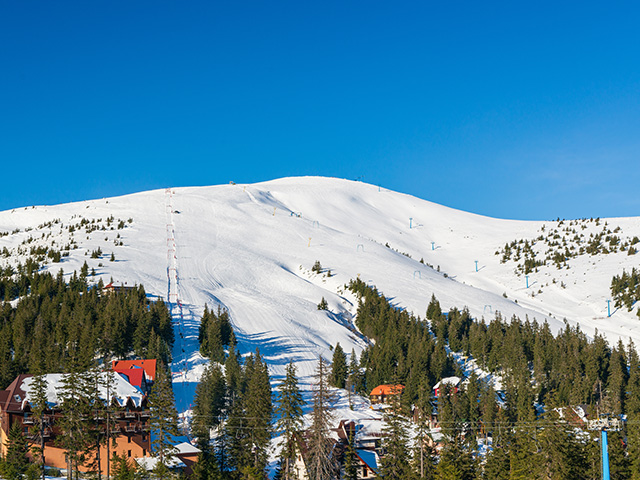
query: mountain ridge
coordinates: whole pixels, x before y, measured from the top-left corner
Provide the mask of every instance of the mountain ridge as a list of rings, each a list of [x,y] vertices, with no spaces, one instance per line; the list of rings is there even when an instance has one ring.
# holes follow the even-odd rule
[[[302,381],[309,383],[318,354],[330,358],[332,346],[339,341],[345,351],[359,353],[367,345],[353,324],[358,302],[343,286],[355,277],[375,286],[398,306],[422,317],[433,293],[445,309],[467,307],[474,317],[491,319],[499,312],[505,318],[517,317],[548,321],[554,333],[564,326],[564,319],[592,335],[596,328],[612,342],[631,339],[640,344],[640,323],[636,310],[614,309],[607,318],[610,278],[638,264],[636,257],[625,252],[579,256],[565,260],[566,266],[541,265],[527,275],[517,273],[514,259],[501,263],[500,249],[510,242],[540,238],[542,232],[562,230],[561,222],[503,220],[469,213],[361,182],[321,177],[291,177],[258,183],[160,189],[110,198],[50,206],[36,206],[0,212],[0,251],[6,248],[10,256],[0,256],[1,264],[14,264],[28,257],[29,248],[39,245],[69,253],[58,263],[49,261],[44,268],[56,273],[62,267],[67,276],[86,262],[104,282],[143,284],[148,294],[169,301],[177,332],[173,369],[175,382],[183,384],[178,407],[186,411],[205,361],[198,353],[197,330],[204,306],[228,308],[242,354],[260,348],[274,378],[282,377],[287,361],[296,360]],[[594,234],[609,222],[622,238],[640,235],[640,217],[623,217],[573,224],[571,228]],[[316,308],[322,297],[328,302],[328,312]],[[322,274],[311,271],[316,260],[323,266]],[[543,252],[545,241],[536,241],[536,248]],[[97,258],[91,258],[98,248],[103,253]]]

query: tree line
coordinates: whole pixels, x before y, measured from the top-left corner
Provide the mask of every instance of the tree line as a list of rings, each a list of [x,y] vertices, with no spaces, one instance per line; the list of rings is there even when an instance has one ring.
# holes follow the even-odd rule
[[[612,347],[598,332],[590,339],[580,329],[566,324],[554,337],[548,324],[514,317],[508,322],[498,314],[489,322],[472,318],[468,310],[453,308],[444,313],[433,295],[425,314],[428,322],[393,307],[375,288],[355,279],[349,286],[360,298],[356,323],[361,331],[374,340],[362,354],[361,365],[365,368],[363,392],[383,383],[403,383],[406,387],[399,401],[406,420],[412,406],[417,432],[435,408],[442,429],[444,445],[436,459],[433,451],[425,453],[422,445],[413,445],[421,453],[410,453],[412,444],[402,441],[395,447],[396,457],[383,457],[381,466],[403,474],[389,473],[386,478],[488,479],[541,478],[600,478],[598,432],[587,432],[584,424],[567,421],[573,407],[581,406],[594,419],[600,412],[627,416],[624,431],[609,434],[612,478],[640,478],[640,360],[632,340],[626,346],[620,341]],[[452,373],[462,374],[459,367],[444,360],[437,352],[446,348],[470,356],[485,370],[502,378],[502,392],[497,392],[473,375],[457,389],[443,388],[439,397],[434,399],[432,388],[437,380]],[[483,447],[478,441],[484,437],[493,438],[493,448],[489,454],[478,454]],[[402,429],[394,429],[391,421],[392,435],[386,442],[397,442]],[[416,464],[416,458],[422,458],[422,476]],[[391,461],[396,471],[383,466]]]
[[[75,272],[67,280],[61,271],[55,276],[48,272],[40,272],[36,266],[28,263],[9,275],[5,269],[0,279],[0,284],[5,286],[5,300],[0,311],[0,388],[4,389],[19,374],[39,371],[57,373],[70,371],[71,367],[89,369],[97,357],[105,359],[134,355],[143,358],[155,358],[167,365],[170,360],[174,335],[171,318],[168,309],[162,300],[150,302],[142,285],[118,292],[104,293],[102,279],[91,285],[88,269],[84,267],[79,275]],[[14,307],[8,300],[19,299]],[[7,291],[13,292],[7,296]]]

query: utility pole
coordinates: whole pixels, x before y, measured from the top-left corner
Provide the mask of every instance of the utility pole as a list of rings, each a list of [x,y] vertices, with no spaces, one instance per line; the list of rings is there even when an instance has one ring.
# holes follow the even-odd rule
[[[588,426],[589,430],[599,430],[601,433],[601,445],[602,467],[602,480],[610,480],[609,458],[608,453],[608,438],[607,431],[619,431],[622,427],[622,423],[619,418],[613,418],[608,414],[601,414],[599,419],[589,421]]]

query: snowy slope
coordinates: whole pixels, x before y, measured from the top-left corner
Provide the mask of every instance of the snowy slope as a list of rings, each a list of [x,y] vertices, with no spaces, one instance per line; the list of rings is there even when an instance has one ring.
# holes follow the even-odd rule
[[[607,302],[611,277],[638,264],[637,257],[619,253],[571,258],[569,270],[546,266],[529,275],[529,289],[523,276],[516,275],[513,262],[501,263],[496,251],[512,240],[537,238],[543,225],[550,228],[558,222],[530,222],[501,220],[470,214],[363,183],[330,178],[306,177],[283,179],[251,185],[227,185],[150,191],[126,196],[54,206],[39,206],[0,212],[0,239],[0,252],[5,246],[12,255],[0,258],[3,265],[25,258],[27,246],[56,244],[59,249],[73,239],[77,245],[63,261],[46,266],[54,272],[79,270],[85,260],[107,284],[111,277],[116,283],[143,284],[148,294],[170,301],[178,333],[173,367],[180,410],[187,409],[204,362],[197,352],[197,328],[205,303],[212,307],[220,305],[229,310],[242,353],[260,348],[275,379],[284,374],[284,366],[293,359],[304,382],[310,379],[318,354],[331,359],[330,347],[339,341],[346,352],[360,352],[365,344],[352,325],[356,302],[342,287],[356,276],[377,287],[397,305],[422,316],[433,293],[445,308],[467,306],[474,316],[492,318],[498,310],[506,319],[514,315],[548,321],[554,331],[562,327],[564,318],[591,334],[596,328],[612,341],[632,339],[640,345],[640,324],[635,311],[617,310],[607,319]],[[108,227],[88,233],[80,229],[70,234],[67,227],[84,219],[105,219],[111,215],[117,220]],[[609,224],[619,226],[625,237],[640,235],[640,218],[607,219]],[[310,271],[317,259],[333,276]],[[316,310],[322,296],[328,301],[330,312]],[[129,220],[124,229],[110,228],[119,220]],[[101,258],[89,257],[99,246],[103,253]],[[116,261],[108,261],[112,251]]]

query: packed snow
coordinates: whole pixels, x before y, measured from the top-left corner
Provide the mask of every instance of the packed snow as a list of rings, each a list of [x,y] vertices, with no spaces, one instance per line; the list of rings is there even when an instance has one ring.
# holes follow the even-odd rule
[[[339,341],[345,352],[360,354],[366,343],[353,324],[358,302],[344,285],[358,277],[376,287],[396,305],[423,317],[433,293],[444,309],[467,306],[474,317],[490,320],[498,312],[505,318],[517,317],[548,321],[553,332],[563,327],[565,319],[591,336],[596,329],[612,342],[631,338],[640,345],[640,323],[635,310],[617,309],[608,317],[607,307],[611,278],[639,262],[624,252],[593,256],[585,255],[569,260],[569,269],[544,266],[529,274],[527,287],[524,276],[515,274],[513,262],[501,263],[497,251],[513,240],[537,238],[543,225],[550,228],[558,222],[517,221],[496,219],[463,212],[372,185],[333,178],[301,177],[259,183],[164,189],[117,197],[52,206],[31,206],[0,213],[0,253],[5,246],[12,255],[0,257],[3,266],[25,259],[31,246],[54,244],[59,251],[73,240],[77,247],[59,263],[48,263],[46,268],[56,274],[61,267],[68,276],[86,262],[105,283],[143,284],[148,295],[169,302],[176,329],[173,370],[178,410],[189,411],[195,387],[207,362],[198,352],[198,326],[205,304],[215,309],[219,306],[228,310],[243,354],[260,349],[276,384],[284,375],[285,364],[294,360],[302,384],[309,386],[319,354],[331,360],[333,346]],[[611,227],[619,226],[625,237],[640,235],[640,217],[605,219]],[[103,226],[110,215],[117,219],[110,225],[88,233],[81,227],[70,233],[68,227],[88,218]],[[329,305],[327,312],[316,308],[323,296]],[[324,269],[318,274],[311,269],[318,260]],[[98,259],[90,256],[98,247],[103,253]],[[124,228],[116,228],[119,219],[126,220]]]

